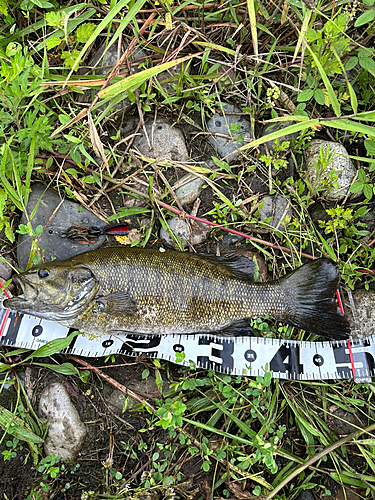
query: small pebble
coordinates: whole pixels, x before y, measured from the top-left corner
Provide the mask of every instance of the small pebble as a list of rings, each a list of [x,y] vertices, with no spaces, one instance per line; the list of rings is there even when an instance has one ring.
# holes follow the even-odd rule
[[[263,221],[271,217],[271,221],[267,223],[272,227],[282,232],[285,231],[285,227],[287,224],[286,217],[292,217],[292,210],[289,203],[287,199],[282,196],[278,194],[277,196],[271,195],[267,195],[263,197],[264,204],[259,213],[260,220]]]
[[[184,182],[184,184],[177,188],[175,192],[177,198],[182,205],[189,205],[193,203],[199,196],[201,192],[202,188],[204,184],[204,180],[192,174],[187,174],[178,181],[175,185],[179,185]]]
[[[4,281],[8,281],[11,278],[13,271],[10,265],[6,262],[0,262],[0,279],[1,277]]]
[[[180,240],[181,244],[184,248],[188,246],[189,236],[189,230],[187,222],[181,219],[175,218],[167,220],[167,223],[171,230],[176,236]],[[207,238],[211,229],[209,226],[192,221],[191,225],[193,236],[193,245],[198,245],[205,241]],[[160,237],[165,243],[167,245],[176,249],[178,246],[174,239],[171,237],[170,232],[161,227],[160,233]]]
[[[226,102],[223,106],[224,115],[217,113],[207,121],[207,130],[210,134],[207,139],[208,141],[215,149],[219,158],[223,158],[229,155],[228,161],[233,161],[242,153],[237,151],[241,147],[246,143],[244,142],[233,139],[241,135],[243,139],[251,139],[251,124],[249,119],[243,115],[241,109]],[[232,133],[232,125],[239,129]],[[221,134],[232,137],[226,138],[216,134]],[[237,114],[230,114],[232,113],[239,113]]]

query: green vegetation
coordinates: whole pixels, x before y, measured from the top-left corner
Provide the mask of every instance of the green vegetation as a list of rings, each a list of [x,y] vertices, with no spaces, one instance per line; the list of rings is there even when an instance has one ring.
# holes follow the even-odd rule
[[[296,0],[278,3],[255,0],[218,2],[167,0],[123,0],[59,3],[55,0],[0,0],[0,220],[1,256],[14,253],[17,234],[28,234],[33,242],[29,265],[44,258],[38,243],[43,227],[32,228],[33,213],[26,225],[20,223],[33,183],[38,180],[97,212],[105,213],[109,222],[129,217],[137,229],[143,216],[149,217],[149,227],[142,227],[135,245],[155,245],[160,227],[165,226],[177,202],[170,188],[177,168],[201,175],[205,182],[199,217],[257,238],[249,243],[265,260],[275,278],[302,263],[301,252],[313,256],[330,255],[338,264],[347,287],[370,287],[374,282],[375,241],[365,218],[375,200],[375,117],[374,0],[326,3]],[[144,359],[143,378],[154,378],[162,394],[134,407],[124,395],[123,421],[134,416],[139,424],[135,431],[111,433],[104,425],[100,432],[108,437],[105,460],[80,455],[76,464],[62,464],[56,456],[43,457],[42,446],[48,428],[37,415],[19,376],[27,368],[73,380],[85,395],[94,376],[55,354],[70,343],[70,337],[49,343],[34,353],[1,347],[1,391],[10,382],[17,396],[11,410],[0,405],[0,419],[3,466],[15,463],[36,467],[24,493],[24,499],[64,498],[101,499],[264,499],[295,500],[303,490],[313,490],[317,498],[328,498],[343,486],[354,490],[360,498],[371,498],[375,489],[374,392],[372,384],[274,381],[269,370],[255,380],[178,367]],[[214,158],[210,168],[202,162],[185,164],[148,158],[132,150],[133,131],[122,136],[130,110],[139,120],[138,133],[145,120],[163,115],[189,134],[192,157],[200,159],[205,143],[207,120],[228,101],[235,103],[251,123],[253,140],[244,139],[239,126],[232,125],[231,134],[239,143],[242,156],[237,160]],[[314,164],[316,182],[307,177],[304,153],[314,137],[324,137],[344,144],[358,171],[345,198],[332,203],[326,193],[337,186],[339,172],[329,168],[336,154],[328,148]],[[292,207],[283,231],[272,228],[268,219],[260,221],[261,197],[248,186],[254,174],[260,175],[269,194],[282,194]],[[252,321],[252,328],[261,335],[292,339],[317,340],[293,328],[282,327],[267,319]],[[332,421],[349,419],[354,428],[343,435],[333,428]],[[123,207],[122,194],[143,201],[148,207]],[[100,477],[79,476],[87,459]],[[221,244],[222,229],[212,230],[212,249]],[[119,47],[127,50],[119,68],[114,69]],[[141,175],[146,191],[135,188],[131,181]],[[107,66],[103,62],[104,51],[117,55]],[[273,124],[273,133],[262,137],[262,128]],[[258,148],[274,140],[272,150]],[[108,367],[120,362],[113,358],[106,360]],[[126,98],[126,114],[118,105]],[[176,237],[177,249],[185,250]],[[291,161],[295,174],[288,171]]]

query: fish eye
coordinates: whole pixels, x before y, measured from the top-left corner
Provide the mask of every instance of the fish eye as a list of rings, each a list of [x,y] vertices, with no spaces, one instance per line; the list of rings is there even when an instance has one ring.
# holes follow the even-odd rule
[[[45,269],[40,269],[38,272],[38,276],[43,279],[44,278],[48,277],[49,275],[49,271]]]

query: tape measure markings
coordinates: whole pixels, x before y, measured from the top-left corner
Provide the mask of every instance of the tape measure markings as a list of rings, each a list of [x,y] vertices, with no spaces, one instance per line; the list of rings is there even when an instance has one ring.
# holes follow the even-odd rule
[[[144,353],[150,357],[176,362],[176,353],[184,352],[185,358],[180,364],[188,367],[191,359],[199,368],[211,369],[225,374],[255,376],[263,375],[267,365],[274,378],[301,380],[342,379],[351,378],[368,379],[370,375],[374,375],[375,341],[374,335],[362,340],[317,342],[274,339],[259,337],[226,337],[209,334],[195,335],[157,335],[150,337],[131,334],[119,334],[95,338],[91,340],[83,336],[77,336],[63,352],[88,357],[97,357],[120,353],[134,357]],[[18,314],[0,307],[0,344],[31,349],[36,349],[50,340],[67,336],[72,330],[51,321],[44,320],[28,315]]]

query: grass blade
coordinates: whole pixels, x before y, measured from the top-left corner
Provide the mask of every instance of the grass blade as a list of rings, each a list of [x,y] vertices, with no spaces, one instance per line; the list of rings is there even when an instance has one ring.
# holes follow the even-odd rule
[[[336,116],[340,116],[341,112],[340,105],[337,98],[332,86],[322,65],[316,55],[306,42],[306,47],[309,51],[317,67],[322,79],[328,94],[331,104]]]
[[[160,73],[181,63],[189,60],[200,54],[192,54],[187,56],[167,62],[145,70],[138,73],[133,74],[119,82],[99,92],[98,94],[100,98],[111,98],[121,93],[131,89],[133,91],[141,85],[147,80],[152,77]],[[101,101],[101,106],[103,103]]]
[[[258,58],[258,43],[257,34],[256,17],[255,4],[255,0],[247,0],[247,4],[250,22],[251,31],[252,37],[253,48],[255,57]]]

